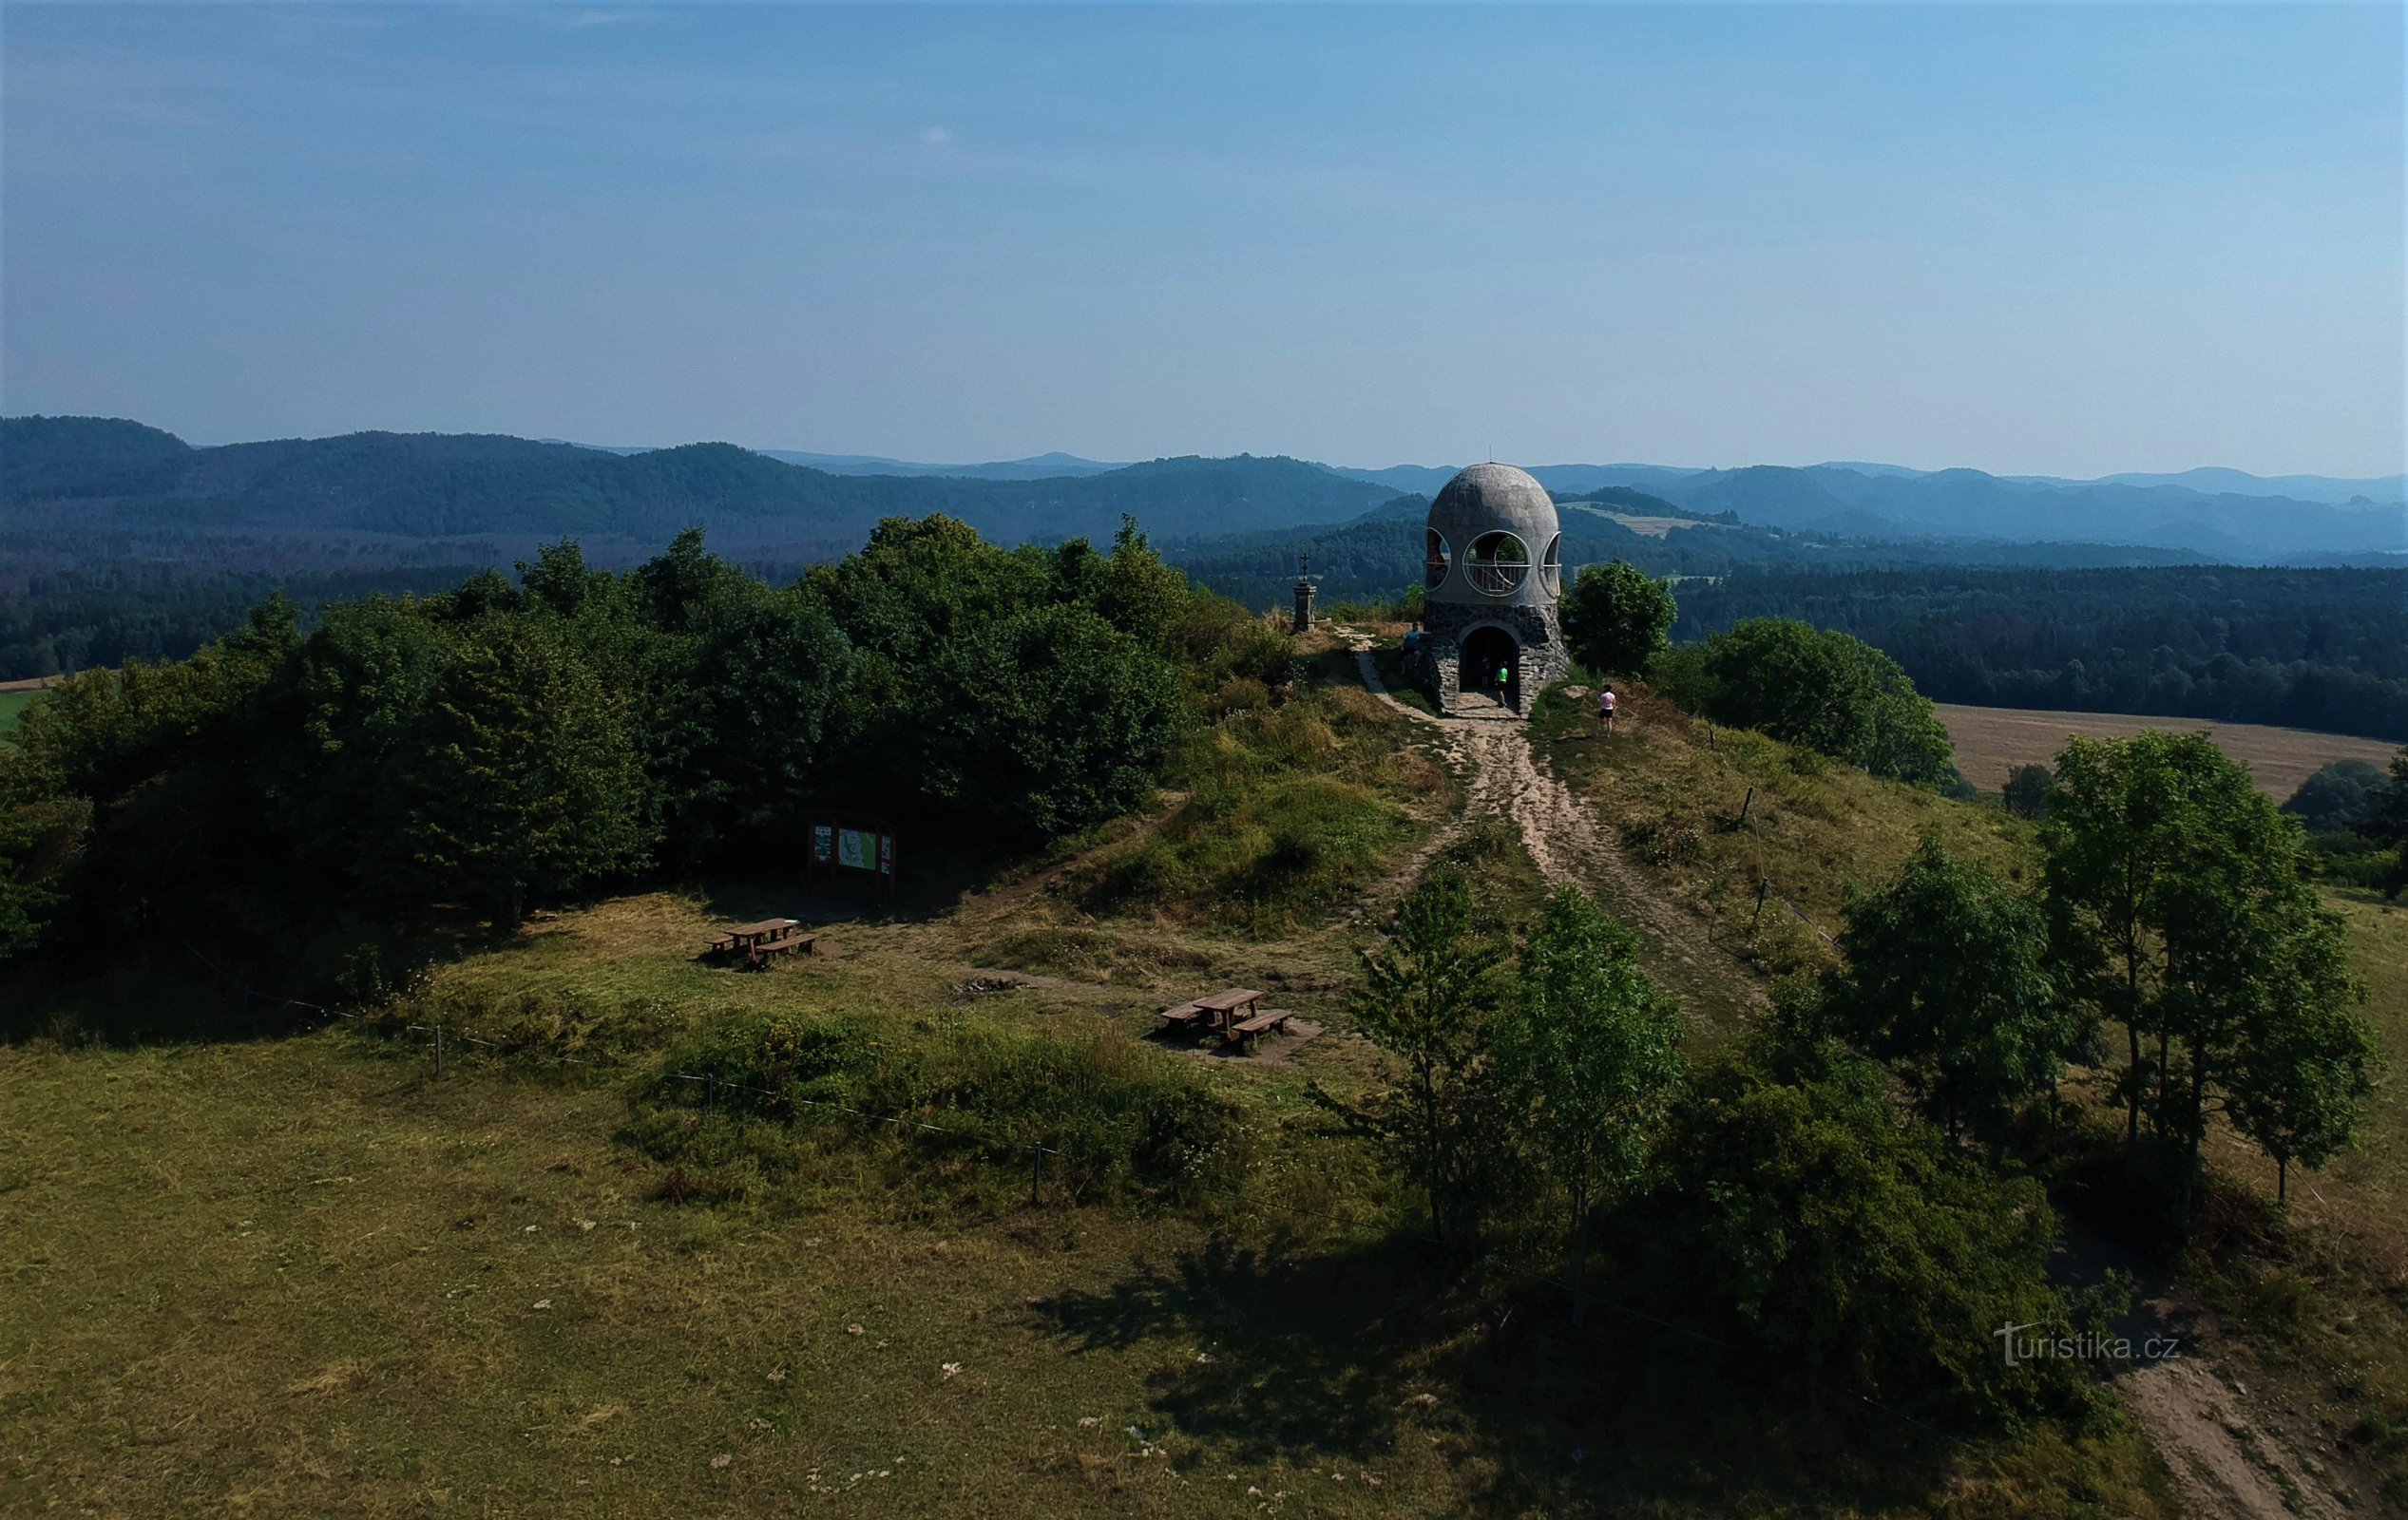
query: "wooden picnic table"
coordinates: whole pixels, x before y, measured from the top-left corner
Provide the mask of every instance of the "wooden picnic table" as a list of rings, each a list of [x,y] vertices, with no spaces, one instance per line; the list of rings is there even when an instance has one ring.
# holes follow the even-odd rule
[[[793,953],[815,954],[815,935],[795,935],[800,921],[780,917],[721,930],[710,946],[715,953],[740,953],[752,961],[758,962],[775,955]]]
[[[1160,1015],[1170,1025],[1199,1026],[1206,1032],[1218,1034],[1227,1038],[1238,1038],[1241,1024],[1255,1021],[1262,993],[1253,989],[1233,988],[1164,1009]]]

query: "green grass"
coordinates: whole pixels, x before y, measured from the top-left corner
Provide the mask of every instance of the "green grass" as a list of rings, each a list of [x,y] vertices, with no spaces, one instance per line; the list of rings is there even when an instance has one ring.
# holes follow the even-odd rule
[[[2121,1512],[2152,1512],[2144,1457],[2116,1431],[1941,1446],[1875,1430],[1843,1441],[1688,1371],[1680,1351],[1622,1321],[1569,1335],[1550,1296],[1502,1280],[1460,1284],[1380,1227],[1386,1205],[1300,1135],[1277,1139],[1253,1165],[1251,1194],[1313,1211],[1077,1206],[1056,1185],[1039,1208],[984,1191],[895,1188],[893,1139],[832,1129],[787,1178],[711,1200],[668,1201],[620,1083],[566,1080],[526,1064],[458,1055],[439,1081],[417,1050],[344,1032],[197,1050],[0,1050],[13,1130],[0,1177],[11,1222],[0,1314],[0,1507],[140,1513],[762,1513],[1219,1515],[1273,1503],[1308,1514],[1869,1512],[2065,1512],[2085,1492]],[[1276,1100],[1256,1113],[1278,1138]]]
[[[1621,834],[1627,848],[1652,869],[1663,893],[1703,914],[1715,940],[1773,974],[1827,963],[1831,953],[1815,930],[1837,933],[1847,890],[1881,886],[1895,875],[1926,833],[1936,833],[1954,853],[1986,864],[2015,883],[2030,880],[2035,862],[2033,826],[1997,808],[1966,806],[1934,792],[1895,783],[1749,732],[1714,728],[1685,713],[1639,681],[1621,688],[1619,729],[1611,738],[1596,735],[1592,712],[1556,688],[1543,694],[1533,713],[1532,739],[1543,760]],[[1756,912],[1758,882],[1770,883],[1761,919]],[[1784,909],[1782,897],[1795,904],[1806,923]]]
[[[1392,712],[1344,690],[1327,665],[1298,702],[1236,706],[1194,741],[1178,794],[1017,883],[928,914],[844,906],[770,882],[621,898],[559,916],[501,945],[466,943],[391,1009],[400,1023],[443,1023],[453,1044],[441,1080],[416,1041],[349,1028],[210,1046],[112,1048],[63,1036],[0,1048],[8,1144],[0,1147],[0,1510],[80,1508],[105,1513],[1111,1515],[2164,1514],[2160,1473],[2131,1430],[2041,1427],[1962,1443],[1872,1415],[1768,1406],[1751,1377],[1669,1331],[1607,1310],[1574,1333],[1556,1288],[1503,1269],[1464,1282],[1410,1240],[1410,1201],[1309,1099],[1386,1080],[1375,1054],[1348,1034],[1344,986],[1373,929],[1335,913],[1334,894],[1396,888],[1411,847],[1455,795]],[[1234,982],[1327,1027],[1288,1063],[1221,1059],[1141,1043],[1160,1003]],[[1469,828],[1423,868],[1469,875],[1503,922],[1529,912],[1542,888],[1515,835]],[[824,954],[748,976],[696,960],[713,924],[775,913],[809,919]],[[703,1071],[958,1130],[941,1137],[737,1094],[705,1113],[671,1073]],[[79,997],[208,998],[201,983],[148,992],[130,969]],[[1031,1207],[1020,1145],[1070,1141]],[[1108,902],[1098,886],[1150,857],[1164,886]],[[1280,850],[1313,891],[1284,899],[1259,886]],[[1653,786],[1707,764],[1667,744]],[[991,995],[963,983],[1001,964],[1024,984]],[[1803,784],[1782,805],[1838,835]],[[1653,772],[1577,772],[1584,788]]]
[[[0,691],[0,741],[14,732],[23,713],[39,693],[34,691]]]
[[[2287,1212],[2273,1209],[2274,1169],[2262,1156],[2222,1132],[2209,1154],[2220,1186],[2219,1209],[2204,1248],[2190,1264],[2202,1298],[2257,1368],[2286,1382],[2298,1402],[2314,1410],[2324,1434],[2367,1470],[2393,1505],[2408,1505],[2408,908],[2364,893],[2333,893],[2327,899],[2348,921],[2353,964],[2368,985],[2367,1012],[2391,1070],[2369,1108],[2360,1142],[2319,1173],[2293,1172]]]
[[[1408,743],[1407,721],[1355,685],[1305,688],[1291,700],[1236,710],[1192,734],[1171,763],[1169,781],[1182,795],[1157,826],[1098,850],[1072,877],[1066,896],[1083,912],[1103,915],[1144,915],[1263,937],[1327,921],[1345,902],[1378,881],[1385,864],[1427,828],[1432,803],[1448,801],[1451,788],[1443,772]]]

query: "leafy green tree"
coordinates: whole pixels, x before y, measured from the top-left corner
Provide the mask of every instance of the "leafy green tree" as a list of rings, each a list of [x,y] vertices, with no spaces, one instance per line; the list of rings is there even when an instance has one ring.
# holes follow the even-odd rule
[[[1575,656],[1594,671],[1633,674],[1643,671],[1656,655],[1670,647],[1670,631],[1677,618],[1676,602],[1668,585],[1618,559],[1610,562],[1583,566],[1564,602],[1565,636]]]
[[[1956,792],[1966,789],[1954,765],[1952,746],[1928,699],[1919,694],[1894,660],[1857,638],[1790,619],[1753,618],[1713,636],[1697,651],[1683,650],[1662,663],[1657,687],[1691,711],[1861,766],[1879,776]]]
[[[2186,1149],[2175,1211],[2187,1223],[2207,1128],[2214,1106],[2249,1108],[2267,1140],[2284,1150],[2345,1143],[2356,1119],[2340,1112],[2313,1112],[2303,1101],[2312,1091],[2353,1109],[2360,1097],[2347,1078],[2348,1045],[2372,1036],[2347,1036],[2363,991],[2348,972],[2341,923],[2302,881],[2297,831],[2228,761],[2199,798],[2198,822],[2167,897],[2163,934],[2166,951],[2159,1127]]]
[[[2054,784],[2054,775],[2045,764],[2032,763],[2012,768],[2002,789],[2003,801],[2008,811],[2025,819],[2041,820],[2047,815],[2050,789]]]
[[[2186,833],[2195,823],[2188,801],[2199,776],[2223,760],[2204,737],[2147,731],[2125,741],[2074,739],[2058,758],[2049,818],[2043,831],[2045,890],[2056,931],[2054,953],[2068,987],[2088,998],[2104,1017],[2124,1025],[2129,1051],[2120,1092],[2127,1108],[2127,1144],[2136,1146],[2151,1072],[2142,1041],[2160,1023],[2162,926],[2169,886],[2184,857]]]
[[[2060,953],[2111,968],[2089,986],[2102,1012],[2126,1023],[2130,1055],[2124,1085],[2128,1140],[2136,1140],[2143,1110],[2182,1156],[2175,1212],[2187,1222],[2210,1114],[2225,1108],[2277,1157],[2321,1155],[2346,1139],[2357,1096],[2349,1028],[2360,991],[2347,970],[2341,925],[2303,882],[2299,831],[2204,734],[2170,735],[2151,731],[2122,741],[2075,740],[2061,756],[2045,841],[2049,895],[2064,930]],[[2143,1034],[2156,1036],[2154,1059],[2143,1055]]]
[[[707,770],[717,793],[727,801],[731,811],[755,818],[790,813],[807,800],[822,775],[835,731],[840,697],[851,679],[854,661],[850,642],[819,605],[797,592],[770,593],[746,602],[709,635],[700,653],[696,685],[705,718]]]
[[[1953,744],[1932,703],[1914,690],[1902,670],[1878,652],[1863,646],[1863,655],[1878,662],[1871,739],[1864,752],[1853,758],[1874,775],[1939,790],[1965,801],[1977,794],[1955,766]]]
[[[1839,943],[1846,964],[1825,977],[1825,1008],[1838,1028],[1867,1053],[1895,1065],[1917,1093],[1921,1108],[1954,1137],[1970,1127],[1995,1140],[2020,1104],[2054,1092],[2069,1060],[2089,1058],[2095,1026],[2079,1002],[2063,995],[2050,967],[2048,925],[2041,907],[1974,863],[1955,860],[1936,839],[1926,839],[1889,887],[1877,894],[1850,894]]]
[[[1675,1109],[1664,1144],[1669,1215],[1656,1244],[1671,1291],[1730,1313],[1769,1351],[1768,1376],[1803,1374],[1808,1383],[1985,1419],[2079,1398],[2079,1375],[2062,1359],[2009,1365],[1995,1337],[2005,1324],[2052,1335],[2070,1331],[2070,1304],[2046,1280],[2056,1220],[2037,1181],[1998,1177],[1970,1163],[1926,1123],[1902,1122],[1885,1094],[1885,1074],[1866,1061],[1843,1061],[1813,1081],[1780,1082],[1747,1061],[1729,1061],[1709,1072]]]
[[[2287,1169],[2295,1160],[2314,1171],[2353,1141],[2383,1062],[2369,1024],[2356,1009],[2337,934],[2312,929],[2280,948],[2293,962],[2287,976],[2311,995],[2293,1003],[2265,1005],[2242,1028],[2228,1107],[2233,1127],[2278,1163],[2278,1202],[2287,1202]]]
[[[1357,1103],[1337,1098],[1315,1086],[1314,1097],[1375,1142],[1424,1200],[1437,1236],[1465,1256],[1478,1250],[1482,1221],[1507,1179],[1513,1118],[1497,1055],[1500,947],[1478,930],[1469,885],[1459,876],[1430,878],[1399,904],[1392,932],[1384,946],[1363,953],[1363,976],[1348,994],[1347,1007],[1363,1034],[1399,1064],[1402,1080]]]
[[[1015,613],[1051,600],[1054,581],[1048,555],[1014,555],[985,542],[965,523],[938,514],[921,520],[891,518],[882,521],[862,548],[832,565],[816,566],[804,580],[807,592],[824,607],[856,648],[904,671],[992,627]]]
[[[2396,752],[2389,766],[2389,779],[2378,793],[2372,816],[2366,828],[2374,837],[2396,846],[2395,862],[2385,883],[2385,896],[2395,898],[2408,885],[2408,746]]]
[[[424,605],[379,597],[332,608],[263,702],[255,727],[253,773],[273,828],[322,880],[385,896],[392,884],[388,847],[403,826],[411,773],[434,689],[452,665],[458,641],[455,632],[431,618]]]
[[[1151,792],[1156,768],[1184,713],[1176,672],[1170,664],[1082,606],[1031,608],[953,646],[916,674],[921,684],[915,714],[918,783],[926,795],[991,820],[1016,835],[1045,834],[1084,826],[1136,805]]]
[[[1149,651],[1167,653],[1194,597],[1184,573],[1164,563],[1132,518],[1125,515],[1093,598],[1094,609],[1109,623]]]
[[[1585,1322],[1585,1282],[1592,1219],[1597,1204],[1628,1190],[1641,1179],[1658,1129],[1683,1076],[1677,1005],[1638,968],[1636,935],[1609,919],[1583,892],[1568,885],[1553,895],[1521,947],[1520,963],[1498,1039],[1502,1069],[1527,1103],[1534,1144],[1569,1199],[1571,1212],[1573,1322]]]
[[[2383,800],[2384,772],[2364,760],[2351,758],[2331,763],[2305,778],[2281,810],[2298,818],[2309,832],[2333,832],[2363,828],[2375,821]]]
[[[527,896],[570,891],[639,867],[652,849],[640,809],[641,778],[621,696],[603,687],[575,654],[543,626],[524,618],[490,615],[464,631],[458,656],[431,693],[417,749],[408,768],[409,808],[397,842],[407,853],[405,865],[432,896],[485,905],[498,932],[513,929],[523,916]]]
[[[58,796],[21,750],[0,743],[0,963],[35,948],[51,917],[66,901],[65,883],[90,827],[91,805],[84,799]]]

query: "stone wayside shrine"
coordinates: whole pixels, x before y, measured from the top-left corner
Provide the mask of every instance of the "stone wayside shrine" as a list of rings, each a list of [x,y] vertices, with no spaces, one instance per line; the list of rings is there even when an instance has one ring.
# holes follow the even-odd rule
[[[1439,491],[1426,517],[1424,624],[1410,672],[1444,714],[1460,716],[1526,716],[1530,702],[1544,686],[1569,673],[1557,608],[1561,591],[1560,535],[1557,512],[1549,493],[1530,474],[1510,466],[1489,463],[1466,466]]]

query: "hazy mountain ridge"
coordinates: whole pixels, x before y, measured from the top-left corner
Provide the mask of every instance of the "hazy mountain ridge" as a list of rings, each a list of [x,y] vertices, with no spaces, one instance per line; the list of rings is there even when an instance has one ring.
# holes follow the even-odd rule
[[[1003,542],[1109,536],[1125,512],[1165,539],[1263,533],[1346,522],[1406,494],[1426,499],[1453,471],[1411,465],[1364,471],[1282,457],[1184,458],[1115,466],[1058,453],[976,466],[930,466],[862,456],[768,453],[713,442],[639,450],[490,435],[368,433],[197,447],[159,429],[126,420],[36,417],[0,420],[0,497],[13,533],[133,532],[155,537],[215,532],[412,539],[580,537],[654,545],[698,522],[733,548],[826,549],[857,542],[882,516],[950,512]],[[2284,478],[2321,498],[2348,490],[2361,502],[2265,494],[2276,484],[2219,469],[2076,482],[1863,464],[1696,469],[1629,464],[1538,466],[1531,471],[1559,498],[1627,492],[1635,511],[1655,501],[1667,516],[1723,517],[1752,527],[1861,540],[2112,544],[2178,551],[2243,562],[2408,552],[2408,508],[2367,497],[2388,482]]]
[[[630,453],[503,436],[370,433],[195,448],[157,429],[107,419],[25,418],[0,421],[0,495],[12,532],[252,532],[286,536],[390,535],[411,538],[564,535],[657,542],[698,522],[733,546],[857,542],[884,516],[949,512],[1001,542],[1109,536],[1127,513],[1160,532],[1243,531],[1350,520],[1389,493],[1288,458],[1170,459],[1092,474],[1021,481],[828,473],[717,442]]]

